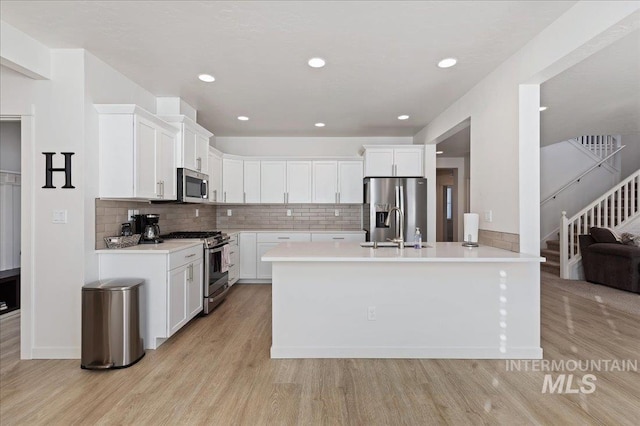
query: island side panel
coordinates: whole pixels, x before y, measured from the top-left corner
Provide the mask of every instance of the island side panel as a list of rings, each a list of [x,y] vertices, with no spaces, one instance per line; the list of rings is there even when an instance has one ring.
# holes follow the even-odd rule
[[[273,262],[273,339],[271,351],[272,358],[454,358],[487,359],[508,358],[539,359],[543,356],[540,344],[540,283],[538,262],[500,263],[392,263],[359,262]],[[375,307],[375,320],[368,320],[369,307]]]

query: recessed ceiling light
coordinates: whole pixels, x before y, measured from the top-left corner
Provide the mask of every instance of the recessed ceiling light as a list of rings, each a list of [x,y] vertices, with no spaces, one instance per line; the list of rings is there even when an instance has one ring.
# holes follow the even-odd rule
[[[213,76],[209,74],[200,74],[198,77],[201,81],[206,82],[214,82],[215,80],[214,76]]]
[[[436,151],[437,156],[438,155],[443,154],[443,151]]]
[[[319,127],[325,127],[325,123],[319,122],[314,124],[316,125],[314,126]]]
[[[448,68],[453,66],[457,63],[457,59],[453,58],[445,58],[438,62],[438,67],[443,68]]]
[[[540,112],[547,110],[548,107],[544,106],[540,106],[539,109]]]
[[[399,121],[400,120],[406,120],[411,116],[407,115],[401,115],[397,117]]]
[[[309,58],[308,64],[310,67],[317,68],[321,68],[325,66],[326,62],[323,58],[315,57],[310,59]]]
[[[245,116],[238,116],[237,119],[241,121],[248,121],[249,119],[249,117]]]

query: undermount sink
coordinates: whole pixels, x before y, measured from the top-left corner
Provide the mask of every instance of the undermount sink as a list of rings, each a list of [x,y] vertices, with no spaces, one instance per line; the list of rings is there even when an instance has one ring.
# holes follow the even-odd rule
[[[377,248],[398,248],[398,244],[393,242],[378,242],[377,244]],[[362,247],[366,247],[373,248],[374,246],[374,242],[364,242],[360,243],[361,248]],[[409,247],[413,248],[415,243],[406,241],[405,240],[404,245],[405,248]],[[421,243],[422,248],[433,248],[427,244],[423,242],[422,245]]]

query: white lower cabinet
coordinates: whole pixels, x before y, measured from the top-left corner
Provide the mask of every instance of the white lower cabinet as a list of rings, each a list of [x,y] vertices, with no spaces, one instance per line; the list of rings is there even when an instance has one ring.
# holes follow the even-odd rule
[[[327,233],[311,233],[311,241],[314,242],[357,242],[357,243],[365,241],[365,233],[337,233],[333,234]]]
[[[230,260],[228,280],[229,287],[233,285],[239,280],[240,276],[240,250],[238,242],[238,234],[233,234],[230,238]]]
[[[239,279],[253,279],[257,278],[257,268],[256,245],[256,233],[248,233],[242,232],[239,236],[240,266]]]
[[[201,312],[203,307],[203,253],[202,244],[167,254],[141,248],[134,252],[125,250],[106,250],[98,252],[100,279],[131,277],[145,279],[141,289],[140,307],[141,311],[141,326],[145,349],[156,349],[190,320]]]
[[[272,271],[271,262],[265,262],[261,260],[262,256],[268,251],[280,243],[269,243],[261,242],[257,243],[257,247],[256,251],[257,257],[257,274],[256,278],[261,279],[270,279],[272,276]]]

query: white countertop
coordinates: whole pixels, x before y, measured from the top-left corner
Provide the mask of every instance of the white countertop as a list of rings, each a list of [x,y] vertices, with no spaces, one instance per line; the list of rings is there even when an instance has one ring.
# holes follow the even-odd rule
[[[394,247],[377,248],[361,247],[358,243],[336,242],[287,242],[278,245],[264,254],[261,260],[271,262],[475,262],[482,263],[499,262],[518,263],[527,262],[545,262],[544,258],[536,255],[522,254],[487,246],[472,248],[463,247],[460,242],[450,243],[429,243],[430,248],[415,249],[408,246],[402,250]]]
[[[180,240],[167,241],[157,244],[139,244],[135,246],[119,249],[104,249],[96,250],[96,253],[100,254],[104,253],[113,254],[147,254],[151,253],[166,254],[197,246],[202,246],[203,244],[201,240],[195,239],[184,239]]]
[[[320,230],[298,229],[227,229],[221,228],[217,230],[219,230],[226,233],[230,235],[243,232],[252,233],[297,233],[320,234],[363,234],[366,232],[363,230]]]

